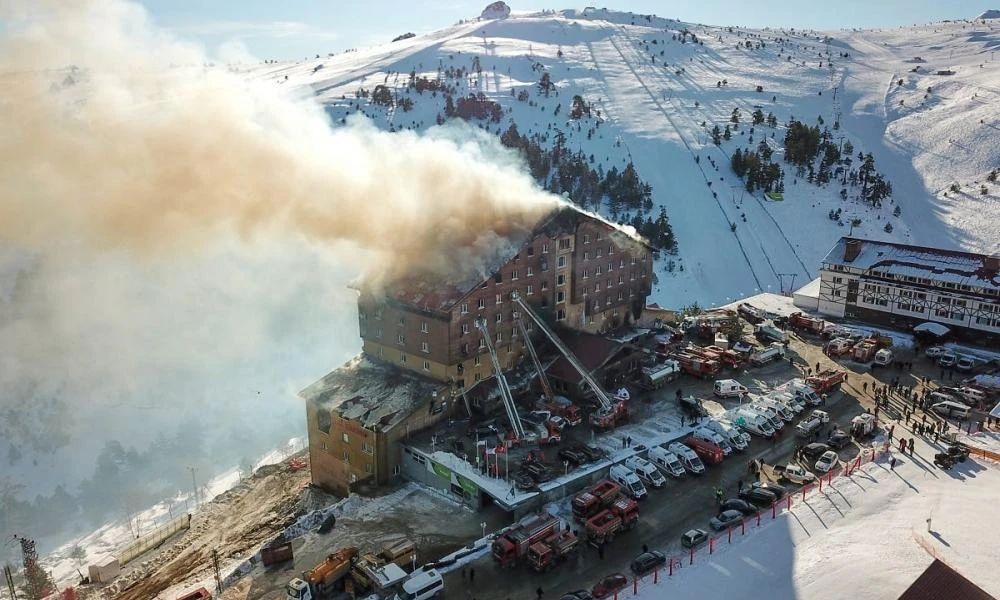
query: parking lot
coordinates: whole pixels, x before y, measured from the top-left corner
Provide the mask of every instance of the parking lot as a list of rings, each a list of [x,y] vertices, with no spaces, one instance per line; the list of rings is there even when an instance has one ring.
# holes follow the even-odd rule
[[[602,559],[596,549],[583,545],[575,558],[545,574],[534,573],[524,565],[516,567],[517,577],[495,565],[488,555],[470,565],[476,572],[474,591],[457,571],[447,574],[446,585],[452,595],[459,589],[480,600],[533,597],[540,586],[548,598],[576,589],[589,588],[603,576],[617,571],[627,573],[630,562],[644,547],[674,552],[680,547],[680,535],[692,528],[708,529],[708,521],[716,512],[716,488],[723,488],[726,499],[737,496],[738,482],[750,483],[749,460],[759,459],[769,464],[786,464],[804,441],[794,435],[794,422],[784,428],[780,436],[770,441],[755,436],[748,449],[727,458],[718,466],[709,467],[704,475],[670,479],[663,488],[649,491],[649,497],[641,501],[639,526],[618,536],[607,546]],[[794,377],[804,376],[808,369],[836,367],[843,368],[824,355],[818,338],[803,340],[794,336],[787,351],[795,366],[787,360],[744,372],[725,375],[736,378],[753,391],[769,389]],[[664,388],[634,399],[631,423],[622,432],[642,430],[637,425],[646,420],[677,414],[676,390],[705,399],[709,412],[719,412],[736,404],[738,400],[722,402],[712,399],[712,379],[704,381],[683,377]],[[833,423],[847,429],[852,417],[873,405],[862,391],[863,382],[868,381],[870,390],[875,379],[871,374],[852,372],[839,391],[830,394],[825,409],[830,415],[831,423],[823,428],[822,440]],[[839,452],[842,459],[847,460],[857,455],[860,448],[853,442]],[[632,435],[634,444],[642,443],[641,434],[615,433],[611,437]],[[886,370],[876,375],[890,375]]]

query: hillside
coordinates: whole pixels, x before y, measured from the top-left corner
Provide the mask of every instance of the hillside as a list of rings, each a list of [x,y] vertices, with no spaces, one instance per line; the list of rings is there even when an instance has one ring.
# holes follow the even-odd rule
[[[389,44],[306,61],[238,67],[250,77],[299,88],[324,104],[333,121],[347,125],[349,115],[360,114],[387,131],[425,130],[458,114],[497,137],[512,128],[537,147],[528,152],[531,171],[544,186],[627,223],[657,221],[664,207],[677,242],[677,253],[661,253],[652,300],[669,306],[718,304],[759,290],[786,291],[814,277],[818,263],[839,236],[849,234],[987,252],[1000,251],[993,224],[1000,220],[999,189],[989,172],[1000,164],[1000,148],[988,142],[997,130],[998,71],[991,52],[1000,41],[998,25],[984,21],[941,23],[883,31],[811,32],[713,27],[589,8],[583,11],[516,13],[505,19],[472,21]],[[640,180],[650,185],[651,201],[620,202],[595,183],[613,169],[621,173],[631,161]],[[729,166],[735,150],[767,152],[776,166],[750,192]],[[820,148],[804,159],[786,154],[785,138],[793,121],[802,122],[795,135],[815,126],[823,137]],[[867,154],[892,192],[873,199],[870,186],[856,179]],[[783,190],[783,201],[771,201],[763,192]],[[719,145],[713,143],[712,129],[719,126]],[[758,109],[765,122],[751,123]]]

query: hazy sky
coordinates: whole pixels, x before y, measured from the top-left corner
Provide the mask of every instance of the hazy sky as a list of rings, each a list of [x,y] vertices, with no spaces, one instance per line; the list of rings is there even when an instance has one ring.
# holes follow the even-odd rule
[[[240,41],[257,58],[297,58],[386,42],[404,32],[424,33],[450,25],[460,20],[478,16],[489,0],[296,0],[292,2],[276,2],[270,0],[139,0],[150,10],[157,22],[182,36],[200,41],[212,52],[225,42]],[[825,2],[806,2],[795,0],[628,0],[607,4],[598,2],[592,5],[715,25],[767,26],[835,29],[846,27],[887,27],[976,16],[988,8],[1000,7],[999,0],[829,0]],[[556,0],[519,0],[507,2],[515,10],[561,9],[585,6]]]

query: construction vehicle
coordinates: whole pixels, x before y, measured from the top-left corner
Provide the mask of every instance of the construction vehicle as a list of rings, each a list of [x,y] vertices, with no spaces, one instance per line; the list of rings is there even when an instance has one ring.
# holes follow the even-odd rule
[[[579,410],[573,403],[563,396],[557,396],[553,390],[542,365],[528,331],[519,313],[515,313],[515,321],[521,334],[525,346],[535,367],[543,393],[542,400],[547,409],[553,413],[566,419],[571,426],[579,425],[582,421]]]
[[[516,407],[510,387],[504,374],[490,334],[488,330],[486,319],[480,317],[475,320],[475,326],[481,333],[482,339],[488,350],[495,373],[502,400],[511,426],[511,430],[514,443],[520,443],[525,437],[526,433]]]
[[[791,327],[808,331],[815,334],[821,334],[825,328],[826,322],[822,319],[811,317],[800,312],[795,312],[789,315],[788,322]]]
[[[769,341],[783,343],[788,342],[788,337],[787,333],[778,328],[772,321],[766,321],[754,326],[754,334],[757,339],[763,341]]]
[[[573,532],[568,530],[561,530],[544,540],[530,546],[527,559],[531,567],[538,572],[546,571],[567,558],[577,550],[579,540]]]
[[[715,339],[715,334],[721,331],[728,331],[738,324],[738,316],[736,312],[728,309],[719,309],[702,313],[698,315],[685,318],[683,325],[685,332],[692,335],[713,340]]]
[[[296,600],[319,600],[330,597],[345,587],[345,578],[349,573],[352,566],[359,558],[359,549],[355,547],[345,547],[330,555],[321,563],[308,572],[303,573],[301,578],[294,578],[286,586],[287,597]]]
[[[750,323],[754,325],[762,322],[767,319],[766,312],[748,303],[740,303],[737,307],[737,313]]]
[[[558,518],[548,513],[544,513],[526,517],[499,535],[492,544],[492,554],[495,561],[502,567],[514,567],[518,562],[526,557],[529,549],[533,544],[547,539],[560,530],[560,522]]]
[[[571,502],[572,512],[575,520],[582,523],[609,505],[620,495],[621,489],[619,485],[606,479],[599,482],[587,490],[576,495]]]
[[[568,347],[536,313],[519,294],[513,293],[512,299],[531,319],[567,360],[580,374],[583,379],[595,396],[599,404],[599,408],[590,415],[590,424],[597,430],[609,430],[626,421],[629,414],[627,403],[629,398],[627,392],[620,390],[612,399]],[[495,364],[499,369],[499,361]]]
[[[805,383],[810,387],[818,394],[822,395],[831,391],[847,380],[847,372],[833,369],[826,369],[805,379]]]
[[[631,529],[636,525],[639,513],[639,505],[635,500],[621,496],[604,509],[586,521],[585,528],[588,543],[599,546],[612,541],[619,532]]]
[[[752,353],[749,358],[750,363],[755,366],[760,366],[780,358],[783,358],[785,354],[785,349],[783,344],[779,342],[773,342],[770,346],[760,351]]]
[[[680,351],[671,356],[677,361],[683,371],[692,376],[700,378],[706,378],[713,377],[718,374],[721,369],[720,363],[716,361],[684,351]]]
[[[414,566],[416,561],[416,546],[412,541],[405,539],[383,545],[377,553],[366,553],[359,557],[352,567],[350,573],[356,591],[379,593],[385,592],[409,576],[403,568]]]

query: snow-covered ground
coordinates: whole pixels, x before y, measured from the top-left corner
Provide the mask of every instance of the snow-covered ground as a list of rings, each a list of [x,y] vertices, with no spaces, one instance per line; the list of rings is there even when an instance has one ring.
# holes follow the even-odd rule
[[[896,454],[895,470],[890,470],[888,458],[864,466],[851,477],[838,477],[821,492],[812,491],[805,502],[795,495],[791,510],[773,519],[766,513],[759,527],[749,518],[745,536],[736,526],[731,545],[725,532],[718,535],[713,555],[705,545],[696,552],[692,566],[688,554],[675,546],[668,555],[683,559],[683,564],[671,577],[662,572],[656,585],[650,577],[640,582],[638,599],[723,597],[729,600],[772,598],[838,599],[860,593],[874,600],[897,598],[937,556],[992,595],[1000,595],[1000,573],[994,568],[1000,558],[1000,547],[988,541],[990,533],[1000,526],[1000,515],[992,508],[1000,482],[1000,466],[976,458],[945,472],[928,463],[936,449],[918,442],[914,459]],[[630,586],[619,597],[634,598]]]
[[[508,19],[465,23],[399,42],[314,60],[238,67],[250,77],[301,88],[324,104],[335,121],[359,112],[384,129],[428,129],[444,111],[443,94],[408,89],[410,74],[455,86],[455,98],[480,92],[506,110],[500,123],[475,123],[498,135],[515,122],[521,135],[563,133],[567,151],[581,150],[605,171],[633,160],[641,177],[652,185],[654,204],[665,206],[679,242],[679,256],[663,256],[651,300],[665,306],[718,305],[761,292],[788,292],[814,277],[820,260],[839,236],[847,234],[987,252],[999,252],[1000,195],[996,185],[984,183],[990,170],[1000,165],[996,138],[1000,72],[992,50],[1000,41],[1000,24],[960,21],[876,31],[811,32],[713,27],[610,11],[590,10],[516,14]],[[786,164],[785,201],[769,202],[761,193],[747,194],[729,167],[729,156],[736,148],[755,147],[763,137],[779,156],[786,123],[791,119],[830,126],[841,111],[841,126],[832,136],[876,157],[876,167],[894,186],[893,202],[879,209],[839,197],[841,185],[809,185]],[[415,104],[409,111],[375,105],[356,94],[381,84]],[[731,139],[715,147],[708,133],[714,124],[727,125],[734,107],[741,109],[742,123]],[[575,121],[567,116],[571,97],[579,93],[601,116]],[[777,117],[778,128],[758,125],[751,143],[748,119],[756,107]],[[542,72],[548,72],[559,90],[546,98],[536,86]],[[685,30],[698,36],[699,44],[675,40]],[[830,209],[843,209],[842,225],[829,218]],[[462,77],[448,78],[449,69],[465,69]],[[514,98],[521,90],[531,93],[527,102]],[[960,193],[947,191],[952,182],[960,184]],[[935,75],[942,69],[952,69],[955,75]]]

